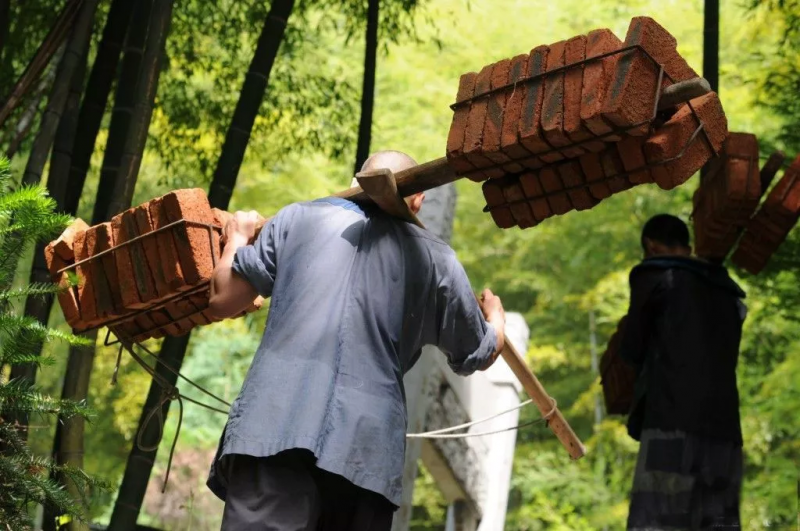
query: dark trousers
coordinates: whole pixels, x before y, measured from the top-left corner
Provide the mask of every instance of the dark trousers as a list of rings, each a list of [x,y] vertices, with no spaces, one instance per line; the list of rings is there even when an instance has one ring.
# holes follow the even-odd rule
[[[357,487],[341,476],[316,468],[313,453],[296,448],[264,459],[243,455],[228,455],[224,467],[228,486],[222,524],[222,531],[390,531],[395,506],[379,494]]]

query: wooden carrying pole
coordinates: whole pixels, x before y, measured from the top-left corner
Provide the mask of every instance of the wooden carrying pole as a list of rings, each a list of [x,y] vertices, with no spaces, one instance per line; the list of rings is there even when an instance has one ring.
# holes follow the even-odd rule
[[[541,413],[554,433],[573,459],[578,459],[586,454],[586,449],[563,416],[556,403],[548,394],[542,385],[510,342],[505,340],[501,355]],[[423,228],[422,224],[398,192],[400,185],[400,177],[396,181],[388,168],[355,174],[360,186],[365,195],[387,213]]]

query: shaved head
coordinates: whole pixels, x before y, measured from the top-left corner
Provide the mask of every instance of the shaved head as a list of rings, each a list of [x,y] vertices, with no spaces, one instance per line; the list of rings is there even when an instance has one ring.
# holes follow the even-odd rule
[[[362,166],[361,172],[382,169],[388,169],[395,174],[418,165],[416,161],[411,157],[403,152],[392,150],[385,150],[376,152],[369,156]],[[424,193],[420,193],[404,198],[411,209],[415,214],[419,212],[424,198]],[[358,187],[358,181],[354,178],[351,183],[351,187]]]

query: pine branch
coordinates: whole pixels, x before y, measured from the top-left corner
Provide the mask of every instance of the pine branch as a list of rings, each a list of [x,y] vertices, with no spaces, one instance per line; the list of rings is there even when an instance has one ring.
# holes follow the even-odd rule
[[[30,297],[44,297],[48,295],[54,295],[62,291],[69,289],[73,284],[69,286],[61,286],[51,283],[33,283],[23,287],[6,291],[0,291],[0,303],[16,299],[22,299]]]
[[[50,341],[55,339],[63,341],[73,346],[92,346],[92,341],[87,338],[47,327],[32,317],[26,316],[11,315],[12,314],[0,314],[0,337],[5,336],[9,336],[9,341],[13,341],[14,336],[26,336],[25,339],[29,337],[37,341]],[[7,346],[4,342],[3,351],[0,357],[4,356]]]
[[[84,403],[52,398],[42,393],[27,381],[13,380],[0,386],[0,410],[7,412],[47,415],[59,415],[64,419],[76,416],[81,416],[88,420],[92,418],[94,412]]]

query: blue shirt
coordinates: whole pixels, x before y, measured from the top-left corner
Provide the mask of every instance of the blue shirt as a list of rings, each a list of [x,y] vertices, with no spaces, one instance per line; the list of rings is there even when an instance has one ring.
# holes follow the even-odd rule
[[[313,451],[319,468],[343,476],[356,485],[382,495],[397,506],[401,501],[406,422],[403,376],[416,362],[424,345],[436,345],[447,355],[451,369],[465,376],[486,365],[496,346],[496,332],[484,319],[462,266],[449,246],[425,230],[375,211],[365,211],[352,202],[330,198],[285,207],[264,227],[255,244],[238,248],[232,267],[264,297],[272,297],[269,316],[262,339],[237,400],[233,403],[215,460],[231,453],[265,457],[294,447]],[[222,499],[226,497],[225,480],[213,468],[207,485]]]

